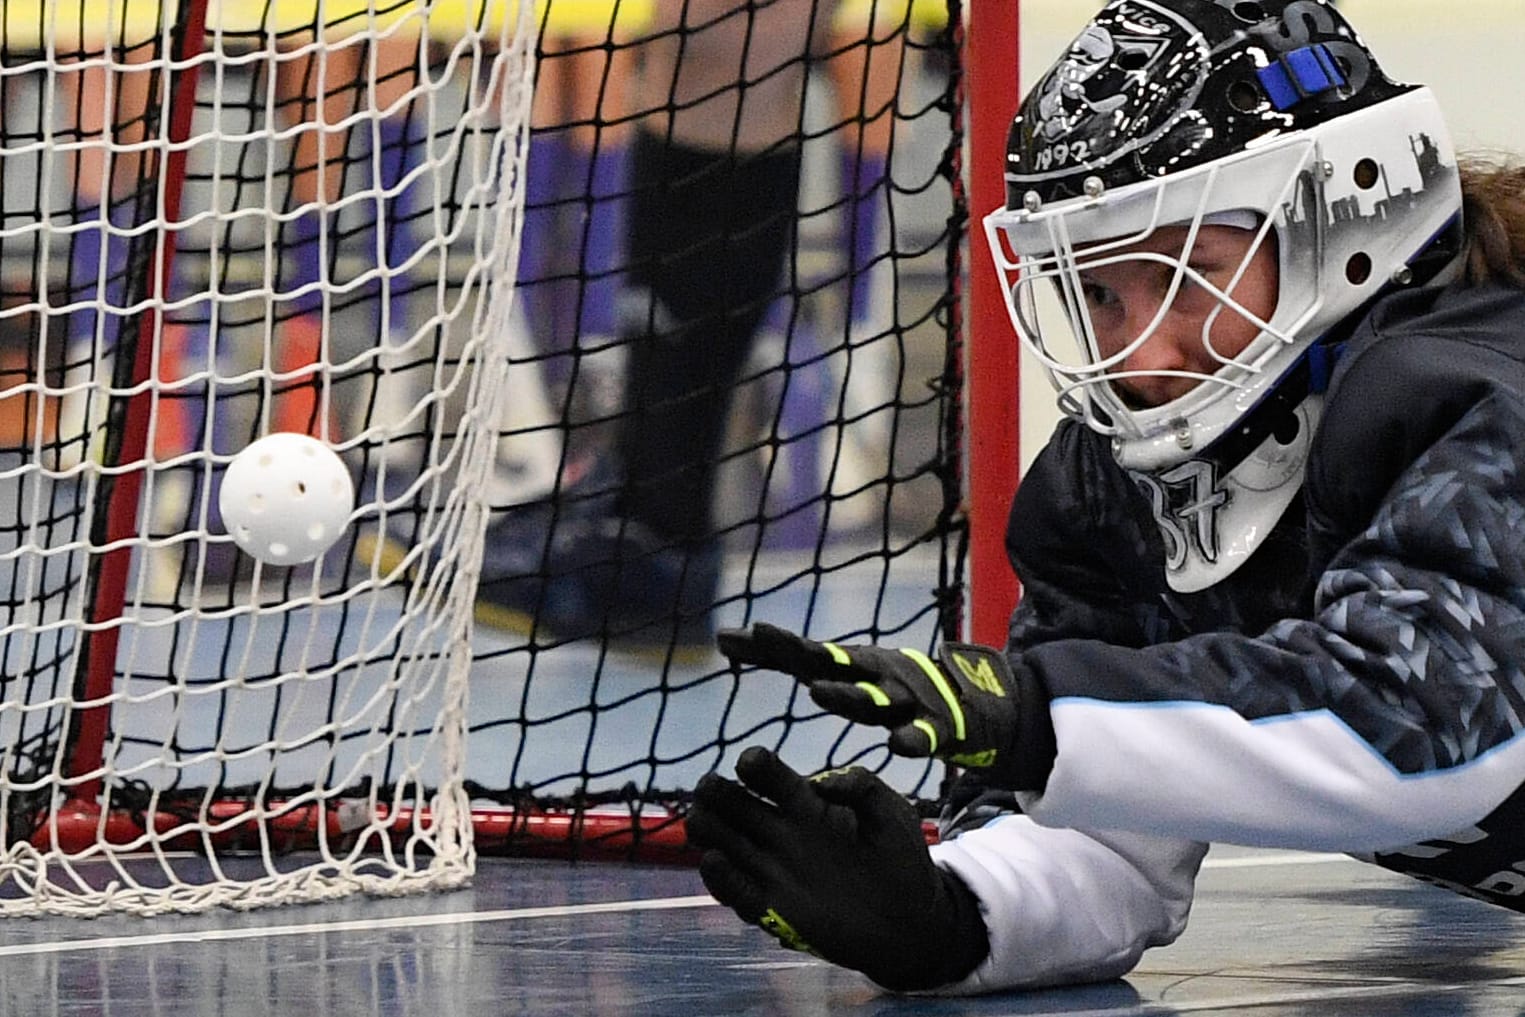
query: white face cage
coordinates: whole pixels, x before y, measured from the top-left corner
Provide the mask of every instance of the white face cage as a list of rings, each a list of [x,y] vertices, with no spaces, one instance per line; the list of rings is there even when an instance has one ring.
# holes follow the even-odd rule
[[[1120,462],[1131,469],[1154,470],[1182,462],[1206,447],[1255,407],[1311,343],[1389,284],[1459,209],[1453,153],[1432,92],[1417,90],[1313,129],[1266,139],[1233,156],[1162,178],[1044,206],[1035,199],[1027,207],[999,209],[985,219],[986,232],[1017,335],[1054,383],[1061,411],[1114,438]],[[1163,405],[1141,409],[1129,406],[1113,383],[1127,377],[1122,363],[1152,337],[1172,299],[1187,283],[1204,287],[1220,301],[1203,334],[1220,314],[1245,316],[1259,328],[1259,336],[1233,357],[1208,349],[1218,368],[1210,374],[1187,374],[1201,384]],[[1254,213],[1261,225],[1245,261],[1266,244],[1273,229],[1278,241],[1279,294],[1273,315],[1264,322],[1185,264],[1202,226],[1226,214]],[[1154,321],[1120,349],[1103,355],[1083,301],[1081,272],[1130,260],[1160,262],[1172,273],[1167,297]],[[1185,226],[1187,242],[1179,255],[1126,251],[1167,226]]]
[[[1286,217],[1300,184],[1320,162],[1317,142],[1305,134],[1163,179],[1031,211],[1003,209],[986,218],[986,229],[1016,332],[1055,385],[1060,409],[1113,439],[1127,467],[1149,470],[1178,463],[1210,443],[1251,408],[1294,359],[1298,337],[1323,308],[1322,259],[1308,256],[1307,244],[1279,243],[1280,294],[1271,321],[1261,320],[1229,295],[1256,253],[1265,247],[1274,228],[1283,239],[1290,230]],[[1169,272],[1168,288],[1153,319],[1136,335],[1108,354],[1102,350],[1083,296],[1083,275],[1091,270],[1128,262],[1154,262]],[[1204,323],[1202,341],[1217,370],[1211,373],[1128,371],[1124,362],[1154,337],[1182,287],[1197,285],[1219,302]],[[1229,213],[1253,215],[1258,231],[1227,289],[1215,286],[1188,265],[1203,225]],[[1200,383],[1164,405],[1146,408],[1130,407],[1115,382],[1150,373],[1187,377]],[[1224,313],[1251,320],[1260,335],[1230,357],[1213,347],[1208,334]],[[1183,226],[1186,238],[1178,250],[1136,250],[1165,226]]]

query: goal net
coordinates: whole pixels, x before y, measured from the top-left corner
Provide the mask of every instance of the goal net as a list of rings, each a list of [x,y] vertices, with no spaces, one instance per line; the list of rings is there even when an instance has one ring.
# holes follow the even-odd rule
[[[481,852],[681,859],[688,790],[752,744],[769,744],[800,770],[866,764],[914,799],[935,798],[942,769],[888,756],[881,736],[820,713],[788,678],[731,668],[712,648],[715,630],[763,619],[815,637],[923,647],[960,632],[964,536],[960,447],[961,19],[957,6],[923,0],[540,0],[39,0],[3,5],[0,144],[0,685],[0,913],[184,912],[461,886]],[[240,449],[272,432],[305,432],[339,453],[354,480],[356,503],[340,539],[316,559],[286,567],[243,552],[221,516],[221,480]]]
[[[486,509],[482,496],[509,357],[503,340],[513,275],[533,37],[532,20],[489,3],[339,0],[314,3],[103,0],[81,3],[5,3],[0,140],[5,179],[0,261],[4,266],[0,561],[5,672],[0,908],[7,911],[192,910],[460,885],[473,862],[461,761],[471,605]],[[269,431],[306,431],[339,451],[358,479],[405,468],[418,514],[407,578],[357,548],[386,522],[387,504],[365,485],[343,540],[311,564],[267,566],[240,552],[220,519],[219,482],[233,454]],[[405,321],[396,310],[407,297],[419,314]]]

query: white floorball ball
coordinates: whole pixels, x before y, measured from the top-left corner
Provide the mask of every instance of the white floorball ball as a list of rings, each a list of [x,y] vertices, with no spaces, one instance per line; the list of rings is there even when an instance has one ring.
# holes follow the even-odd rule
[[[229,534],[246,553],[268,564],[286,566],[309,562],[331,547],[344,531],[354,508],[354,485],[347,466],[328,445],[303,433],[273,433],[250,444],[231,460],[222,479],[219,502],[222,518]]]

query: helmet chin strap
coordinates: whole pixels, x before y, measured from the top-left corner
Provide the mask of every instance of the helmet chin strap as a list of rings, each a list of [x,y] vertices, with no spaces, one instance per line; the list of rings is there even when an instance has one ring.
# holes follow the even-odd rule
[[[1427,285],[1447,285],[1458,280],[1464,272],[1465,229],[1462,216],[1459,212],[1445,226],[1407,265],[1412,276],[1407,285],[1411,287]]]
[[[1343,344],[1328,344],[1320,342],[1313,345],[1255,407],[1246,414],[1238,424],[1192,458],[1212,462],[1221,477],[1228,475],[1271,436],[1275,435],[1288,445],[1300,426],[1295,412],[1308,395],[1323,393]]]
[[[1313,427],[1318,414],[1304,405],[1325,390],[1340,348],[1316,342],[1237,425],[1191,459],[1159,472],[1129,471],[1149,499],[1166,548],[1167,582],[1178,592],[1196,592],[1223,580],[1250,556],[1301,485],[1303,462],[1310,441],[1304,430]],[[1265,504],[1240,503],[1246,497]]]

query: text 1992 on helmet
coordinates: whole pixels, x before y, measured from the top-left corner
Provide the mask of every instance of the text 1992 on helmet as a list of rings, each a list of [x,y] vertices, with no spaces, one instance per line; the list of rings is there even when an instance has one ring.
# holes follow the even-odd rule
[[[1177,591],[1192,592],[1218,583],[1248,558],[1293,500],[1301,482],[1334,343],[1363,308],[1387,288],[1427,281],[1460,249],[1461,196],[1455,156],[1438,104],[1429,89],[1393,82],[1339,12],[1321,0],[1115,0],[1098,13],[1022,103],[1008,136],[1005,207],[986,217],[986,230],[1018,336],[1050,376],[1063,411],[1111,438],[1114,456],[1150,496],[1165,543],[1168,582]],[[1184,287],[1203,287],[1218,303],[1201,335],[1212,371],[1162,371],[1196,382],[1160,405],[1139,406],[1117,383],[1138,375],[1124,363],[1157,333],[1166,311]],[[1163,266],[1161,310],[1137,332],[1103,350],[1084,294],[1085,274],[1133,260]],[[1251,230],[1254,237],[1230,285],[1214,286],[1190,264],[1200,229],[1217,223]],[[1229,295],[1255,252],[1273,246],[1279,273],[1274,311],[1263,321]],[[1211,348],[1212,319],[1236,314],[1253,322],[1255,338],[1230,356]],[[1184,239],[1164,252],[1148,238],[1167,227]]]

